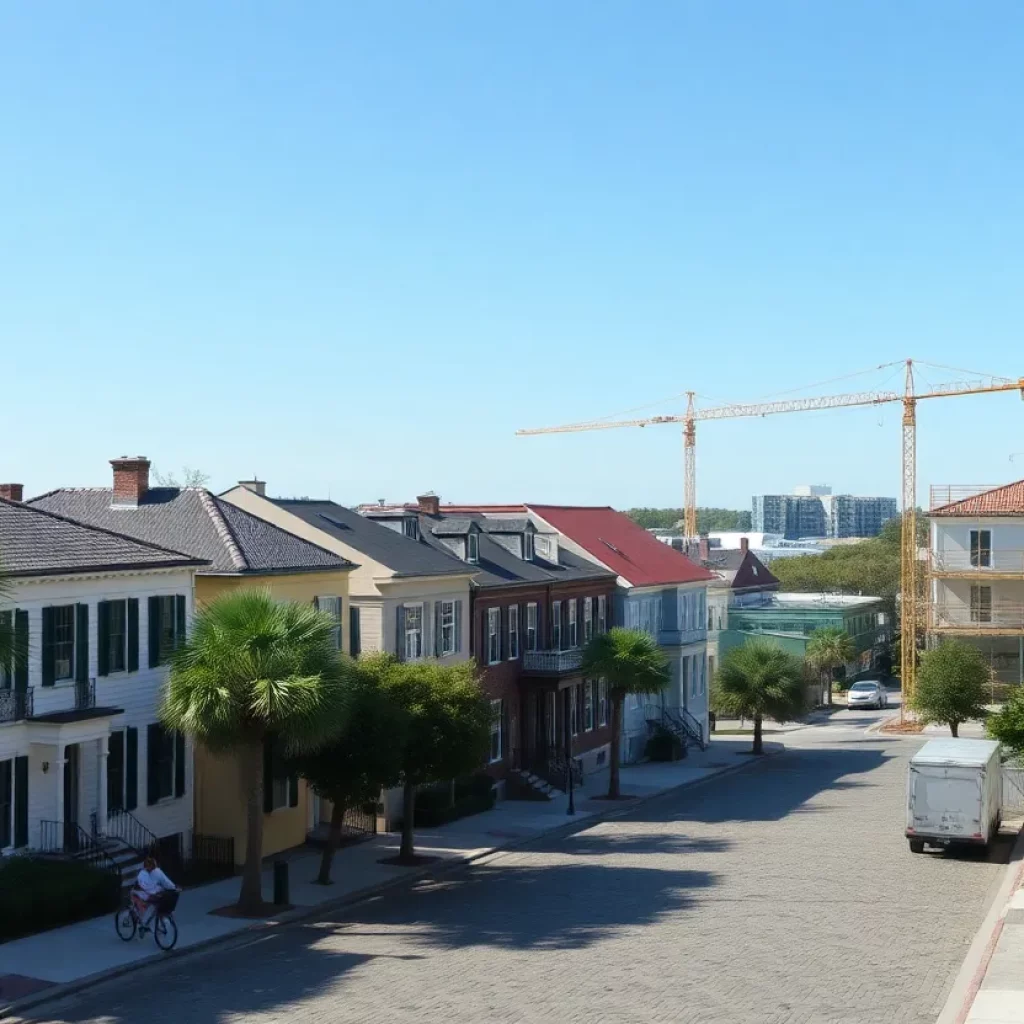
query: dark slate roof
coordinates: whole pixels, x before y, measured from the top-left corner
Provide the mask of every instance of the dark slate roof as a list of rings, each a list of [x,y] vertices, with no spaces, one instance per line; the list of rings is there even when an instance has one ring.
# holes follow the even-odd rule
[[[472,520],[465,517],[442,517],[430,527],[430,533],[437,537],[449,537],[464,536],[471,532]]]
[[[0,499],[0,563],[8,576],[35,576],[132,569],[202,566],[206,564],[203,560],[121,534],[78,522],[25,504]]]
[[[392,570],[399,576],[417,576],[456,575],[470,573],[473,569],[450,554],[443,554],[427,543],[413,539],[331,501],[304,499],[281,499],[267,498],[274,504]]]
[[[535,529],[534,524],[528,518],[500,519],[487,518],[480,524],[485,533],[500,534],[524,533],[531,528]]]
[[[475,570],[473,585],[483,588],[512,586],[518,584],[540,584],[614,578],[616,574],[602,566],[574,554],[560,545],[558,563],[547,562],[538,554],[532,562],[519,558],[483,532],[479,536],[478,553],[478,564],[458,563],[471,571]],[[420,532],[425,541],[441,551],[448,551],[436,532],[435,527],[453,523],[466,524],[460,533],[465,533],[470,523],[475,523],[483,531],[488,521],[484,515],[463,515],[454,516],[420,514]]]
[[[199,572],[221,575],[288,573],[351,569],[354,563],[277,527],[216,497],[203,488],[151,488],[137,507],[111,507],[112,491],[104,488],[59,489],[31,500],[32,507],[62,514],[93,525],[117,531],[147,542],[186,551],[209,562],[209,566]]]

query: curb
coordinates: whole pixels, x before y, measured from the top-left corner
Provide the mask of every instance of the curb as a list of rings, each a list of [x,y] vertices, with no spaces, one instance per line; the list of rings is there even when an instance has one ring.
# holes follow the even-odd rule
[[[1014,892],[1024,880],[1024,824],[1014,842],[1006,868],[991,901],[990,908],[974,937],[937,1020],[935,1024],[964,1024],[983,981],[1003,929],[1007,907]]]
[[[560,825],[530,836],[518,837],[499,847],[493,847],[414,870],[388,881],[374,884],[322,903],[285,912],[271,921],[255,921],[236,932],[201,940],[187,947],[159,953],[52,987],[0,1007],[0,1024],[18,1021],[17,1014],[76,994],[135,971],[172,963],[216,947],[224,949],[239,948],[258,942],[274,930],[302,923],[320,916],[351,908],[372,898],[404,887],[408,888],[425,879],[435,879],[548,838],[559,839],[584,830],[598,823],[623,817],[632,810],[683,790],[696,787],[754,768],[765,758],[783,753],[786,747],[780,742],[766,742],[763,759],[749,759],[714,772],[706,777],[687,781],[625,802],[623,806],[592,813],[584,818],[573,818]]]

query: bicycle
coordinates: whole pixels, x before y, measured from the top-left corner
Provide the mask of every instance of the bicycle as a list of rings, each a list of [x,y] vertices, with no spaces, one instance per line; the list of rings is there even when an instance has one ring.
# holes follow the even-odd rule
[[[152,928],[155,943],[162,951],[169,951],[175,946],[178,936],[178,930],[173,915],[180,893],[176,890],[169,890],[162,893],[154,904],[154,911],[149,924],[144,925],[133,900],[129,895],[128,903],[115,914],[115,928],[119,937],[126,942],[131,941],[137,934],[141,937]]]

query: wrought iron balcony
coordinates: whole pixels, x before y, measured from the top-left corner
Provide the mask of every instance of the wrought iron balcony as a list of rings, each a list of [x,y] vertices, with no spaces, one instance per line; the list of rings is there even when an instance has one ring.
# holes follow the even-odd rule
[[[24,720],[32,715],[33,707],[33,691],[30,687],[27,691],[17,691],[9,689],[0,689],[0,723],[6,723]]]
[[[582,649],[576,648],[568,650],[527,651],[523,652],[523,670],[530,673],[549,675],[563,675],[575,673],[579,671],[582,659]]]

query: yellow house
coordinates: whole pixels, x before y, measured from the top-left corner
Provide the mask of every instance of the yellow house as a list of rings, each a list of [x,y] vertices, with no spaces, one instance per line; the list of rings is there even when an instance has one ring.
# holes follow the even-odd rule
[[[34,500],[37,507],[207,560],[211,565],[195,576],[195,606],[200,607],[226,591],[248,587],[266,588],[279,600],[313,603],[336,617],[338,650],[352,651],[349,630],[349,577],[356,563],[217,497],[204,488],[149,487],[149,460],[125,457],[111,461],[114,471],[113,488],[63,489]],[[236,759],[230,755],[215,755],[197,745],[195,756],[193,831],[198,834],[234,838],[236,863],[243,863],[247,833],[245,805]],[[316,813],[304,780],[283,778],[274,768],[274,751],[268,748],[264,760],[265,813],[263,851],[265,856],[303,844]]]

